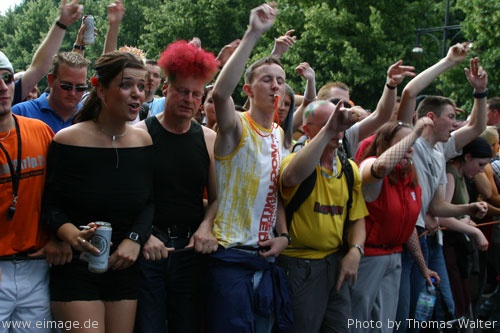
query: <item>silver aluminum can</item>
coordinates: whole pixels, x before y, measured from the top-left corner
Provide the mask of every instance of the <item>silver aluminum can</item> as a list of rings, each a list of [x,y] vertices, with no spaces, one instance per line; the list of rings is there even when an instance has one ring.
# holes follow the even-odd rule
[[[91,245],[99,249],[100,253],[97,255],[91,253],[88,257],[89,261],[88,268],[90,272],[97,273],[103,273],[107,271],[109,258],[111,237],[112,233],[112,228],[110,223],[106,222],[99,222],[101,221],[95,223],[99,226],[90,240]]]
[[[84,44],[92,44],[95,42],[94,35],[94,18],[92,15],[88,15],[83,18],[83,21],[86,26],[85,30],[83,34],[83,40]]]

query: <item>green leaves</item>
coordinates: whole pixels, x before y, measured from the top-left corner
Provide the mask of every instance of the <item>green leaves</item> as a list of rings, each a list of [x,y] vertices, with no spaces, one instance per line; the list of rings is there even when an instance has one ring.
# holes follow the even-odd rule
[[[274,27],[259,40],[250,61],[269,55],[273,47],[274,39],[290,29],[296,29],[297,41],[282,58],[289,82],[298,93],[304,90],[304,82],[295,72],[295,67],[302,62],[309,62],[316,72],[317,88],[330,81],[343,81],[351,87],[353,101],[369,109],[374,109],[383,89],[387,68],[401,58],[406,65],[415,65],[417,73],[438,61],[441,54],[442,32],[431,33],[434,37],[425,34],[420,36],[420,43],[425,52],[421,58],[415,58],[411,52],[416,42],[415,28],[443,27],[446,1],[422,0],[307,0],[280,0],[278,4],[280,11]],[[126,14],[121,26],[117,44],[134,46],[144,50],[149,58],[157,58],[168,43],[180,39],[188,40],[195,36],[200,38],[204,48],[216,54],[226,44],[242,36],[247,26],[250,10],[261,4],[262,0],[201,0],[193,1],[171,0],[124,0]],[[450,2],[448,25],[461,24],[462,32],[449,31],[446,48],[459,41],[474,40],[474,48],[471,54],[480,56],[481,62],[490,75],[490,96],[498,95],[500,91],[499,81],[494,78],[496,68],[500,68],[500,32],[497,28],[500,23],[500,2],[493,0],[458,0]],[[30,64],[33,54],[59,13],[60,0],[26,0],[22,6],[0,18],[0,47],[10,58],[16,70],[24,69]],[[423,93],[430,94],[441,94],[456,99],[459,105],[470,102],[470,88],[463,72],[465,64],[443,75]],[[95,45],[86,49],[86,57],[93,61],[101,54],[107,27],[107,6],[111,1],[81,0],[85,13],[96,16],[96,26],[99,30]],[[75,23],[68,29],[61,50],[70,50],[80,24]],[[234,97],[237,102],[244,102],[244,96],[238,91]]]

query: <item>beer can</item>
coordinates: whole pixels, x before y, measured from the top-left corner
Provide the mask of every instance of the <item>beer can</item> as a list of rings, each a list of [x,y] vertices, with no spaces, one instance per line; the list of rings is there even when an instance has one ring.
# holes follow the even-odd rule
[[[96,222],[97,228],[90,240],[90,244],[99,249],[100,253],[96,255],[92,253],[88,256],[88,267],[89,271],[96,273],[103,273],[107,271],[109,258],[110,246],[112,231],[111,223],[105,222],[100,221]]]
[[[83,22],[86,26],[85,30],[83,34],[83,40],[84,44],[92,44],[95,42],[94,35],[94,18],[92,15],[88,15],[83,18]]]

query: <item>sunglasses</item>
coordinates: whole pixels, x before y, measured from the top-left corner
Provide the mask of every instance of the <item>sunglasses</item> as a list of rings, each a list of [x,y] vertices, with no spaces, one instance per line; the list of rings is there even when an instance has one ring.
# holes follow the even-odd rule
[[[14,80],[14,75],[11,73],[5,73],[1,75],[0,76],[1,80],[3,80],[5,84],[9,84],[13,82]]]
[[[85,92],[88,88],[88,86],[86,85],[75,85],[67,83],[60,82],[59,84],[61,88],[62,89],[66,91],[72,91],[73,89],[73,88],[78,92]]]
[[[335,99],[330,99],[329,101],[334,104],[336,105],[342,100],[338,98],[333,98]],[[349,102],[345,101],[343,101],[343,107],[347,108],[351,108],[352,106]]]

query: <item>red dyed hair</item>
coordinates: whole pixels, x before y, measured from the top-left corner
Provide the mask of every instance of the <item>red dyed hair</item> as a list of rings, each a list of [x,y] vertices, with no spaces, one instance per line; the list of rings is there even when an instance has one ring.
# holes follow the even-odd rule
[[[162,53],[158,62],[158,64],[162,69],[169,79],[174,81],[176,76],[191,76],[203,79],[207,82],[211,81],[217,72],[218,70],[218,64],[213,53],[208,52],[191,44],[184,40],[182,40],[169,44]]]

